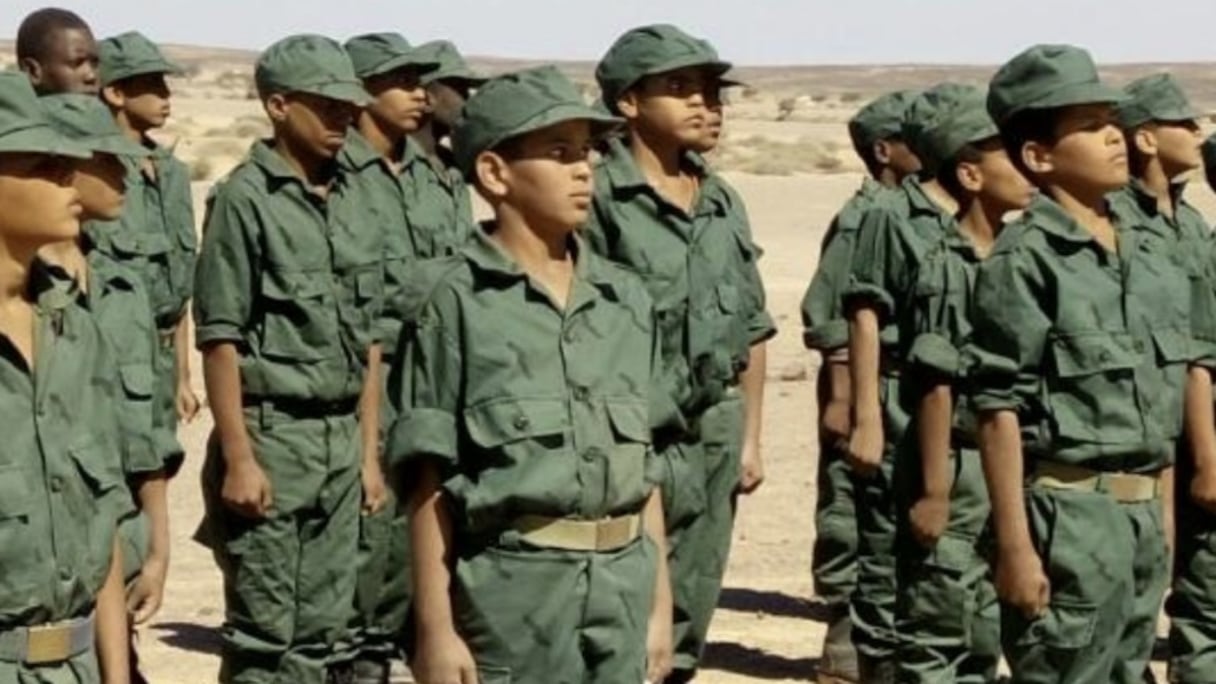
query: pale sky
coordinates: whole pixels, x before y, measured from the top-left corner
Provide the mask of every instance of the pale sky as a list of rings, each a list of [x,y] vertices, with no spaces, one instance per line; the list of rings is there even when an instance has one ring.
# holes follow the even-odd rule
[[[394,30],[417,42],[442,37],[454,40],[467,55],[596,60],[616,36],[628,28],[644,23],[671,22],[712,41],[725,58],[739,64],[998,63],[1033,42],[1070,42],[1089,48],[1099,62],[1216,61],[1216,0],[784,0],[332,0],[59,0],[60,5],[81,13],[100,37],[135,28],[159,42],[258,49],[291,32],[318,32],[342,39],[361,32]],[[13,37],[24,14],[45,4],[29,0],[0,0],[0,36]]]

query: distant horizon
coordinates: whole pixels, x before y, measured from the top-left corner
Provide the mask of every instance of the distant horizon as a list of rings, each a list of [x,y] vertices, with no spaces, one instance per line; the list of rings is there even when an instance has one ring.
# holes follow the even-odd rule
[[[101,38],[134,28],[165,44],[256,52],[283,35],[304,32],[322,33],[342,40],[362,32],[396,30],[415,43],[438,38],[451,39],[466,54],[501,60],[595,62],[621,32],[639,24],[669,22],[712,41],[724,59],[744,67],[985,66],[1000,64],[1032,43],[1068,42],[1090,49],[1098,63],[1114,65],[1216,63],[1216,43],[1209,36],[1216,23],[1216,0],[1177,0],[1147,13],[1141,0],[1023,0],[1016,2],[949,0],[617,0],[607,4],[562,0],[406,0],[389,3],[382,0],[201,0],[158,0],[141,4],[127,0],[5,0],[0,10],[0,34],[14,36],[21,19],[32,10],[51,4],[77,11]]]

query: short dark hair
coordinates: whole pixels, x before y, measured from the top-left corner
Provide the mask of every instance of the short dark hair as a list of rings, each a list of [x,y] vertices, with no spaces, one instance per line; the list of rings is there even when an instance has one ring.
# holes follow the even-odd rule
[[[1064,108],[1047,108],[1043,109],[1027,109],[1016,114],[1000,127],[1001,139],[1010,158],[1016,168],[1035,184],[1035,175],[1025,166],[1022,156],[1022,149],[1027,143],[1034,142],[1046,145],[1053,145],[1059,140],[1058,127]]]
[[[875,156],[874,151],[874,146],[879,142],[902,142],[902,137],[897,134],[876,139],[866,145],[856,138],[852,140],[855,152],[862,161],[868,173],[873,177],[877,179],[882,173],[885,167]]]
[[[936,179],[946,192],[961,203],[966,199],[968,191],[962,187],[958,179],[957,168],[964,163],[977,163],[981,161],[983,152],[983,142],[966,144],[954,155],[939,166],[937,170]]]
[[[18,30],[16,41],[16,53],[19,63],[28,59],[41,62],[50,48],[52,37],[63,30],[81,30],[91,33],[91,28],[81,17],[72,11],[60,8],[49,7],[34,11],[25,17]]]

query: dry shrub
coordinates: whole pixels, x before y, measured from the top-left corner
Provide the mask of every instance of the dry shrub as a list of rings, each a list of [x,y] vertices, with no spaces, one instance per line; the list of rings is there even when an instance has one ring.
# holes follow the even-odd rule
[[[833,173],[845,170],[846,164],[839,154],[840,145],[834,141],[822,141],[807,137],[794,141],[775,140],[757,135],[736,139],[726,137],[717,154],[716,165],[719,169],[762,175],[785,176],[802,173]]]
[[[197,182],[211,180],[214,172],[214,164],[212,160],[208,158],[200,158],[194,160],[190,165],[190,176],[191,180]]]

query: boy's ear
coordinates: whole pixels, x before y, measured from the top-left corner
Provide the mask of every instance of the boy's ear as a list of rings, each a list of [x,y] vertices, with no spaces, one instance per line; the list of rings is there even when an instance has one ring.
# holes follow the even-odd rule
[[[121,109],[125,102],[125,95],[122,89],[116,84],[110,84],[101,89],[101,96],[104,103],[112,109]]]
[[[287,97],[281,93],[274,93],[267,97],[264,102],[264,108],[272,122],[283,122],[287,117],[287,112],[288,104]]]
[[[891,147],[889,141],[884,139],[873,142],[872,151],[874,160],[881,166],[888,166],[891,161]]]
[[[1155,157],[1158,153],[1159,147],[1156,133],[1151,126],[1142,126],[1129,133],[1132,143],[1137,151],[1142,155],[1146,157]]]
[[[489,201],[504,199],[509,191],[510,168],[505,159],[494,151],[485,151],[478,155],[474,164],[474,176],[478,186]]]
[[[1054,170],[1054,165],[1051,147],[1040,142],[1034,141],[1028,141],[1022,147],[1020,152],[1022,161],[1026,169],[1035,174],[1048,174]]]
[[[27,57],[20,61],[19,68],[27,75],[36,90],[42,84],[44,73],[42,65],[35,58]]]
[[[637,94],[630,90],[621,95],[616,104],[621,116],[627,119],[633,119],[637,118],[639,110]]]
[[[982,190],[983,184],[983,173],[978,164],[963,162],[957,165],[955,171],[956,176],[959,186],[969,193],[977,194]]]

